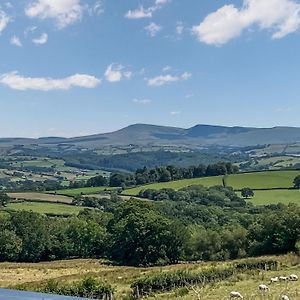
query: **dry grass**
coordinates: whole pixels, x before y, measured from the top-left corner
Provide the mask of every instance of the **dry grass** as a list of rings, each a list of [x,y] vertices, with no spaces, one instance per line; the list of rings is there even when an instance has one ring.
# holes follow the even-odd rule
[[[24,192],[22,193],[8,193],[8,196],[13,199],[19,200],[38,201],[52,202],[61,203],[65,203],[69,204],[72,202],[72,198],[70,197],[59,195],[48,194],[40,193],[28,192]]]
[[[159,272],[179,270],[199,270],[205,266],[220,265],[227,265],[228,263],[188,263],[163,267],[141,268],[114,266],[107,264],[98,260],[88,259],[71,260],[37,263],[0,263],[0,287],[13,287],[19,284],[25,284],[30,289],[34,289],[45,282],[50,279],[55,279],[61,282],[66,282],[79,280],[86,275],[92,275],[104,282],[111,284],[116,290],[115,299],[127,299],[128,295],[131,291],[130,286],[133,281],[142,276]],[[274,284],[270,286],[270,292],[262,293],[258,290],[258,285],[262,283],[269,284],[269,278],[274,276],[296,274],[300,275],[300,259],[292,254],[274,258],[281,261],[282,271],[261,271],[263,272],[254,271],[237,275],[230,280],[203,287],[190,287],[188,295],[181,295],[180,290],[177,290],[162,294],[151,295],[148,299],[172,299],[191,300],[195,299],[212,300],[229,299],[229,292],[235,290],[240,291],[244,296],[244,300],[280,300],[279,296],[285,293],[289,295],[291,300],[300,300],[300,289],[299,282],[291,282]]]

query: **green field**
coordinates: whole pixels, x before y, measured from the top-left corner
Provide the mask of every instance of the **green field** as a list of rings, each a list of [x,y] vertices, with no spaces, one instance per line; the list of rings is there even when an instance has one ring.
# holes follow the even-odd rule
[[[13,162],[10,164],[14,167],[42,167],[49,168],[55,165],[57,167],[63,167],[65,163],[64,162],[63,160],[57,159],[49,159],[47,158],[37,159],[31,158],[33,159],[21,161],[23,160]]]
[[[86,194],[93,194],[105,191],[106,190],[112,190],[116,188],[106,187],[83,187],[85,188],[69,189],[65,189],[48,192],[48,193],[60,195],[70,196],[74,196],[82,194],[88,195]]]
[[[282,203],[288,205],[286,204],[293,203],[300,204],[300,190],[269,190],[267,191],[255,191],[255,196],[248,201],[252,202],[255,205],[265,205]]]
[[[291,170],[293,171],[268,171],[262,172],[244,173],[229,175],[226,180],[228,186],[232,186],[236,190],[242,189],[244,187],[249,187],[253,189],[283,188],[289,188],[293,186],[293,179],[298,175],[300,175],[300,171]],[[194,185],[202,185],[207,187],[217,185],[222,185],[222,176],[218,176],[214,177],[205,177],[201,178],[187,179],[163,183],[157,183],[141,186],[134,188],[125,190],[122,194],[133,195],[137,195],[141,190],[146,189],[153,189],[172,188],[176,190],[187,186]]]
[[[19,203],[9,203],[6,208],[8,209],[17,210],[33,211],[34,212],[44,214],[69,215],[76,215],[85,208],[83,207],[73,206],[64,204],[56,203],[51,203],[29,202],[21,202]]]

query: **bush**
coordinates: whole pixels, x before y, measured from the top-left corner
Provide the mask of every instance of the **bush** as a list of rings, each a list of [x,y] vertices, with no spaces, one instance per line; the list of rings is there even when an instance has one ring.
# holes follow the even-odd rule
[[[187,271],[180,271],[161,273],[148,276],[139,279],[132,284],[133,293],[137,296],[148,295],[153,292],[162,292],[171,290],[175,288],[183,288],[190,284],[202,284],[202,285],[220,281],[227,279],[233,275],[235,270],[231,267],[226,268],[211,268],[203,270],[200,272],[194,273]]]
[[[81,280],[81,281],[69,284],[63,286],[53,279],[48,281],[45,287],[40,290],[42,292],[61,295],[95,299],[111,300],[114,292],[111,286],[97,281],[94,277],[88,276]]]

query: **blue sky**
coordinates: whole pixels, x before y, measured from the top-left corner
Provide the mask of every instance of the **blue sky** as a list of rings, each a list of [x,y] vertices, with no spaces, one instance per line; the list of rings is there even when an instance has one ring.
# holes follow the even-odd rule
[[[299,55],[300,51],[300,2],[293,0],[248,0],[242,1],[178,0],[2,0],[0,10],[0,106],[0,136],[71,136],[112,131],[134,123],[146,123],[185,127],[201,124],[212,124],[266,127],[285,125],[300,127],[299,75],[300,65]]]

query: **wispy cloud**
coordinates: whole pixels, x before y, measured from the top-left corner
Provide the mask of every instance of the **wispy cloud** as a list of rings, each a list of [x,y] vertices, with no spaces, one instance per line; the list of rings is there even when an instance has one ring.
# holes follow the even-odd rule
[[[181,75],[181,79],[183,80],[187,80],[193,75],[189,72],[185,72]]]
[[[127,12],[125,15],[126,18],[131,19],[135,19],[152,18],[154,12],[160,9],[166,4],[169,2],[171,2],[171,0],[156,0],[153,5],[148,8],[144,8],[143,5],[136,9],[127,11]]]
[[[10,9],[14,8],[13,7],[12,3],[11,2],[7,2],[4,4],[5,8]]]
[[[102,0],[98,0],[92,5],[88,6],[88,11],[89,15],[100,15],[104,13],[103,1]]]
[[[156,35],[162,28],[162,27],[153,22],[152,22],[147,26],[146,25],[145,29],[147,33],[150,37],[152,37],[156,36]]]
[[[20,38],[15,35],[13,36],[12,36],[10,40],[10,44],[18,47],[22,47],[22,43],[20,39]]]
[[[167,75],[162,75],[152,78],[148,79],[148,85],[151,86],[161,86],[174,82],[178,81],[180,79],[176,76],[173,76],[169,74]]]
[[[241,35],[243,31],[252,26],[257,25],[262,29],[266,29],[273,32],[272,37],[274,39],[279,39],[298,30],[300,26],[300,3],[292,0],[245,0],[241,9],[232,4],[224,6],[207,16],[198,26],[194,26],[192,30],[197,37],[199,41],[211,45],[222,45],[235,38]]]
[[[38,45],[42,45],[47,43],[48,39],[48,35],[45,33],[43,33],[40,37],[33,39],[32,38],[32,42]]]
[[[12,89],[24,91],[25,90],[37,90],[41,91],[60,90],[68,90],[73,87],[90,88],[94,88],[101,83],[101,80],[93,76],[85,74],[77,74],[64,78],[60,79],[56,79],[40,77],[33,78],[31,77],[25,77],[21,75],[16,71],[7,73],[0,75],[0,84],[6,85]]]
[[[138,99],[136,98],[131,101],[137,104],[143,104],[141,105],[150,104],[152,101],[149,99]]]
[[[292,108],[290,107],[280,107],[278,108],[274,111],[282,113],[283,112],[288,112],[292,111]]]
[[[185,28],[183,22],[179,21],[178,23],[177,21],[176,28],[176,33],[179,35],[183,34]]]
[[[150,78],[147,79],[148,85],[149,86],[161,86],[165,85],[182,80],[186,80],[190,78],[192,75],[192,74],[188,72],[184,72],[182,75],[178,76],[170,75],[171,74],[161,75],[156,77]]]
[[[11,19],[4,11],[0,9],[0,35],[2,32],[7,26],[11,20]]]
[[[187,94],[186,96],[185,94],[185,99],[190,99],[194,97],[194,94]]]
[[[182,111],[171,111],[170,114],[171,116],[175,116],[182,113],[180,112]]]

